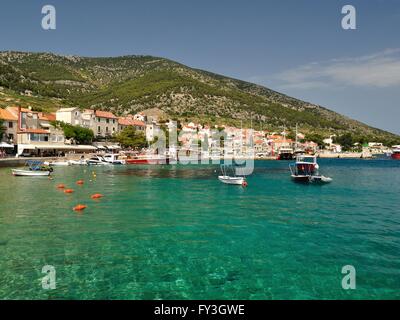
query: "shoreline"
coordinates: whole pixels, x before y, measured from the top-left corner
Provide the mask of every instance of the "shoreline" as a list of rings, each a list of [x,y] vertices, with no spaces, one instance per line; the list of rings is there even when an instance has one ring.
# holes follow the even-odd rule
[[[0,168],[20,167],[24,166],[26,162],[30,160],[49,161],[62,161],[71,160],[71,157],[28,157],[24,158],[8,158],[0,159]],[[354,159],[373,160],[378,158],[375,156],[364,157],[357,153],[352,153],[350,154],[323,154],[317,155],[317,158],[322,159]],[[255,161],[293,161],[296,159],[290,160],[279,160],[274,156],[268,156],[266,157],[257,157],[253,159]],[[252,160],[248,158],[226,158],[225,160],[239,160],[243,161],[246,160]],[[209,159],[209,164],[211,164],[216,160]],[[225,159],[223,158],[217,161],[223,160]],[[202,164],[201,161],[200,159],[200,164]]]

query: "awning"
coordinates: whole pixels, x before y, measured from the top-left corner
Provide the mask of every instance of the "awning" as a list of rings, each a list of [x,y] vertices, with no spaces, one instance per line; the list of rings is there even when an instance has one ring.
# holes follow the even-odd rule
[[[43,149],[68,150],[96,150],[96,147],[89,145],[67,145],[47,144],[20,144],[19,146],[18,144],[18,149],[33,150],[38,149],[45,150]]]
[[[95,146],[99,149],[105,149],[105,147],[101,145],[100,145]]]
[[[14,148],[14,146],[4,142],[1,142],[0,144],[0,148]]]

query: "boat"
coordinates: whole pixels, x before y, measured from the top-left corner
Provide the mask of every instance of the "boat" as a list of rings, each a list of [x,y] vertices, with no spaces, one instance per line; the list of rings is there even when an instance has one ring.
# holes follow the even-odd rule
[[[288,147],[281,147],[279,150],[278,156],[277,160],[293,160],[294,156],[294,152],[292,148]]]
[[[129,157],[125,160],[126,164],[158,164],[156,165],[163,164],[169,164],[170,160],[170,158],[166,156],[160,155],[135,155]]]
[[[221,165],[221,171],[222,175],[218,176],[218,179],[222,182],[226,184],[239,185],[243,185],[247,183],[245,177],[236,175],[236,171],[234,166],[229,165]]]
[[[89,165],[109,165],[110,163],[105,160],[102,156],[96,155],[98,156],[93,156],[86,160],[86,164]]]
[[[109,163],[115,165],[122,165],[126,164],[125,160],[120,160],[119,158],[119,154],[105,154],[103,157],[104,160]]]
[[[45,165],[52,166],[69,166],[70,164],[70,162],[68,161],[53,161],[49,162],[44,162]]]
[[[26,162],[26,169],[12,169],[12,174],[15,176],[49,176],[53,170],[52,168],[46,165],[41,161],[40,161],[31,160]]]
[[[49,171],[34,171],[19,169],[12,169],[12,174],[15,176],[48,176],[52,173]]]
[[[69,164],[72,165],[87,165],[86,159],[85,161],[82,157],[80,160],[69,160]]]
[[[279,148],[277,160],[293,160],[294,158],[294,150],[288,145],[290,144],[286,142],[286,128],[284,128],[284,130],[282,134],[284,138],[284,146],[282,146]],[[297,133],[297,129],[296,127],[296,131]],[[297,138],[297,134],[296,132],[296,136]]]
[[[395,145],[397,146],[393,146],[392,149],[391,158],[395,160],[400,160],[400,145]]]
[[[323,176],[319,172],[319,166],[317,162],[317,157],[314,155],[300,155],[296,157],[296,163],[288,165],[290,169],[292,178],[295,182],[312,183],[328,183],[332,181],[332,178]]]

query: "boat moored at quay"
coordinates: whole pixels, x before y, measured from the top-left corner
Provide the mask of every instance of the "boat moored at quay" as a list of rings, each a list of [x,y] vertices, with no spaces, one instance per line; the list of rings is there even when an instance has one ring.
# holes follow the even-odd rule
[[[395,145],[397,146],[393,146],[391,156],[392,159],[396,160],[400,160],[400,145]]]

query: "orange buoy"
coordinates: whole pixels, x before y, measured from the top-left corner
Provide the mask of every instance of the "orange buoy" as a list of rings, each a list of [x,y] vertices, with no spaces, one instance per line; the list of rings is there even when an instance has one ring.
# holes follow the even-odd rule
[[[84,183],[84,181],[83,180],[79,180],[75,183],[78,185],[83,185]]]
[[[65,187],[65,185],[63,184],[58,184],[57,187],[59,189],[64,189]]]
[[[93,199],[99,199],[103,197],[103,195],[101,194],[94,194],[90,197]]]
[[[68,189],[64,190],[64,192],[65,193],[69,194],[74,192],[74,190],[72,189]]]
[[[81,211],[87,208],[87,206],[82,204],[79,204],[72,209],[75,211]]]
[[[242,185],[243,187],[247,187],[248,183],[245,181],[243,181]]]

